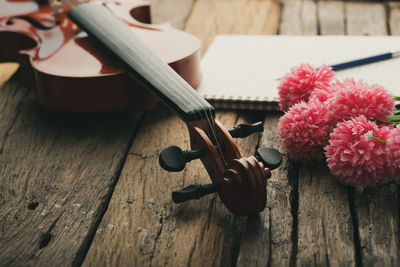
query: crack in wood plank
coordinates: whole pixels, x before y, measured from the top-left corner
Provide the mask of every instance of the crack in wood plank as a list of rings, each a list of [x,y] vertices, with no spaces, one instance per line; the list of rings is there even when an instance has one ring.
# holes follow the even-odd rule
[[[352,221],[354,232],[353,231],[354,237],[353,236],[354,239],[355,259],[356,266],[361,267],[363,266],[362,260],[361,249],[360,239],[359,228],[359,223],[357,215],[357,207],[355,206],[354,189],[349,187],[347,191],[348,191],[348,196],[350,203],[350,210]]]
[[[296,266],[296,261],[298,250],[298,223],[299,201],[298,179],[299,173],[299,167],[297,163],[290,161],[289,164],[288,176],[290,187],[291,185],[290,192],[290,210],[292,217],[293,222],[291,236],[292,246],[292,250],[290,254],[289,262],[289,266]]]
[[[361,193],[352,193],[354,204],[354,220],[357,220],[360,252],[356,259],[359,265],[374,266],[394,266],[398,265],[400,255],[398,234],[399,232],[399,215],[398,196],[399,192],[397,186],[389,184],[366,190]],[[387,17],[397,13],[398,4],[392,3],[346,3],[349,34],[386,35],[395,31],[395,29],[400,28],[400,24],[398,20]]]
[[[2,238],[0,240],[0,263],[5,264],[21,265],[62,264],[74,265],[74,260],[85,245],[89,233],[95,230],[95,223],[105,202],[109,189],[116,178],[115,172],[123,161],[123,153],[129,149],[128,141],[131,137],[137,119],[125,112],[109,114],[87,115],[62,114],[45,110],[34,102],[33,92],[19,82],[21,76],[17,75],[3,85],[0,91],[0,104],[2,111],[0,123],[0,134],[2,134],[3,149],[0,158],[0,197],[2,208],[0,215],[0,230]],[[42,229],[50,229],[44,235]]]
[[[139,227],[145,229],[148,235],[153,236],[156,228],[152,226],[152,221],[160,215],[164,219],[163,223],[169,230],[162,231],[158,247],[163,249],[159,249],[152,260],[152,264],[185,264],[190,265],[209,264],[213,265],[230,264],[235,256],[229,254],[234,252],[233,244],[239,240],[244,220],[235,218],[224,208],[219,200],[215,198],[208,198],[195,202],[186,203],[179,205],[171,205],[170,200],[165,197],[171,188],[179,188],[179,185],[196,182],[204,183],[208,180],[198,162],[194,162],[181,173],[171,175],[159,170],[158,164],[150,161],[142,162],[137,157],[133,161],[130,154],[123,172],[112,201],[100,227],[105,230],[97,235],[83,265],[94,265],[100,261],[114,262],[113,257],[107,249],[101,247],[100,240],[109,240],[111,233],[115,239],[116,233],[104,228],[107,223],[112,223],[116,225],[115,230],[124,226],[117,222],[113,221],[114,214],[119,214],[120,221],[127,219],[118,210],[122,208],[123,203],[118,203],[118,199],[128,192],[124,192],[127,187],[142,188],[142,196],[137,196],[137,192],[131,192],[132,204],[128,207],[130,215],[140,212],[140,217],[135,217],[131,225],[127,225],[123,233],[118,231],[117,238],[123,242],[125,234],[139,238],[135,233],[134,228]],[[152,119],[148,118],[139,135],[132,146],[132,150],[141,155],[149,155],[149,151],[157,153],[170,144],[177,144],[187,148],[187,137],[184,125],[168,112],[162,114],[150,113]],[[222,16],[223,9],[204,8],[213,4],[224,6],[224,1],[205,2],[207,1],[196,1],[185,29],[192,30],[203,39],[211,38],[215,35],[204,34],[206,27],[196,30],[191,27],[195,24],[205,26],[198,21],[204,18],[202,10],[207,13],[207,17],[230,19],[230,16]],[[132,264],[146,264],[148,255],[142,254],[128,255],[130,251],[139,251],[134,248],[126,248],[121,244],[114,244],[114,251],[128,262]],[[270,1],[230,1],[229,4],[235,4],[239,13],[245,10],[263,10],[254,6],[264,7],[268,10],[275,10],[276,4]],[[258,135],[238,142],[244,153],[253,153],[259,141]],[[241,117],[235,113],[223,112],[217,118],[227,126],[232,126]],[[276,17],[266,18],[264,13],[261,20],[268,22],[260,25],[255,31],[264,31],[262,27],[277,28]],[[153,185],[157,179],[161,184],[165,180],[170,181],[164,186],[149,189],[149,179]],[[145,147],[142,134],[154,141],[151,148]],[[136,203],[136,198],[142,198],[147,200],[140,205]],[[232,34],[238,31],[234,29],[238,24],[232,20]],[[158,204],[147,206],[149,200]],[[160,137],[160,129],[167,133]],[[146,187],[139,179],[146,179]],[[202,232],[200,239],[190,237],[196,236]],[[167,214],[171,215],[168,220],[163,217]],[[215,15],[209,15],[210,11],[215,12]],[[143,167],[148,170],[142,171]],[[156,125],[153,120],[157,120]],[[149,177],[150,172],[153,177]],[[198,259],[202,259],[201,264]]]
[[[351,225],[351,217],[349,207],[345,213],[348,204],[341,198],[342,187],[329,175],[329,171],[316,164],[311,169],[301,166],[297,181],[298,185],[298,211],[291,212],[296,219],[296,224],[298,238],[293,242],[297,243],[296,254],[292,256],[290,265],[351,265],[354,258]],[[342,3],[337,1],[329,2],[302,0],[292,1],[288,0],[284,2],[283,19],[280,30],[280,34],[343,34],[344,28]],[[303,12],[305,6],[310,6],[307,10],[311,10],[306,16]],[[304,25],[300,28],[295,25]],[[325,14],[336,14],[331,16]],[[342,229],[337,229],[337,225]]]

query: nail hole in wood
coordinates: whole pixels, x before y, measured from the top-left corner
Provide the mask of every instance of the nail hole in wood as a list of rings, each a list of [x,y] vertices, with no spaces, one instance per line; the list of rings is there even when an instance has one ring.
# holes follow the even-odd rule
[[[30,210],[35,210],[39,204],[39,203],[35,201],[36,202],[32,202],[27,205],[27,208]]]
[[[49,243],[52,237],[53,236],[49,233],[44,233],[46,234],[42,234],[41,239],[39,246],[40,250],[41,249],[47,246]]]

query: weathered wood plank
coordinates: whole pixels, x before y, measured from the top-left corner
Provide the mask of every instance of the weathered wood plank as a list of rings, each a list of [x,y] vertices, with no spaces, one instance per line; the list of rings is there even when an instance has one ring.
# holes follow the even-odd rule
[[[339,185],[336,179],[330,174],[325,164],[318,164],[309,169],[302,167],[299,174],[299,188],[298,247],[297,264],[301,266],[354,266],[355,254],[353,240],[353,230],[348,197],[346,188]]]
[[[391,35],[400,35],[400,3],[396,2],[390,2],[389,5],[389,27],[390,31],[389,31]]]
[[[289,184],[289,179],[288,175],[289,163],[285,155],[282,166],[273,172],[273,176],[267,183],[267,209],[258,215],[248,217],[244,234],[243,234],[238,261],[238,266],[288,266],[292,261],[291,257],[294,253],[292,238],[294,223],[291,211],[291,205],[290,201],[292,188]],[[304,4],[299,1],[292,2],[284,1],[284,6],[281,20],[280,33],[283,34],[293,26],[297,34],[303,30],[307,32],[309,28],[307,24],[303,26],[296,23],[285,22],[288,18],[296,20],[298,18],[297,14],[306,15],[300,12],[305,8],[314,7],[311,1]],[[280,151],[284,151],[281,141],[277,135],[277,126],[280,114],[270,114],[265,121],[265,131],[260,146],[274,147]]]
[[[275,34],[279,26],[280,14],[280,6],[278,2],[270,0],[260,0],[256,1],[248,0],[220,0],[216,1],[210,0],[203,0],[194,2],[193,10],[187,22],[185,29],[190,32],[200,37],[203,42],[202,52],[203,54],[214,38],[218,34]]]
[[[299,265],[318,264],[330,264],[337,265],[342,264],[351,265],[354,258],[354,251],[353,247],[350,210],[347,198],[347,191],[334,180],[327,169],[320,166],[311,171],[311,176],[304,175],[304,167],[300,174],[299,189],[296,188],[297,184],[292,184],[293,188],[289,186],[288,177],[289,165],[285,156],[284,163],[268,184],[268,209],[257,217],[248,219],[246,229],[242,239],[241,247],[238,261],[238,265],[244,266],[249,264],[260,266],[270,265],[281,266],[292,264],[296,260],[290,257],[296,256],[296,250],[298,250],[297,259]],[[309,1],[284,1],[283,12],[280,30],[280,34],[317,34],[317,18],[309,15],[316,14],[314,2]],[[343,14],[343,8],[338,8],[339,2],[319,5],[318,13],[324,34],[343,34],[344,29]],[[263,140],[273,140],[277,138],[276,128]],[[324,212],[330,213],[319,222],[313,221],[309,214],[322,219]],[[292,243],[293,234],[299,233],[298,239],[298,246]],[[275,140],[272,145],[279,147],[283,151],[281,140]],[[333,12],[337,13],[334,17],[325,17],[325,13]],[[308,203],[314,201],[319,208],[309,207]],[[334,188],[321,195],[320,189]],[[301,195],[300,200],[296,199],[297,189]],[[294,218],[297,214],[296,205],[298,205],[299,213],[299,218]],[[336,202],[333,209],[328,207],[332,202]],[[313,175],[317,181],[322,180],[322,182],[312,182]],[[298,219],[300,221],[298,226],[294,225]],[[338,230],[337,225],[344,228]],[[292,199],[292,203],[288,200]]]
[[[205,184],[210,182],[200,162],[191,162],[182,173],[168,173],[159,167],[157,158],[162,149],[169,145],[177,145],[185,149],[189,148],[188,137],[186,127],[177,117],[164,110],[149,113],[141,130],[135,140],[107,211],[100,225],[93,243],[85,260],[84,266],[96,266],[100,264],[115,265],[133,265],[137,266],[148,265],[179,265],[230,265],[232,258],[232,251],[240,237],[243,220],[236,218],[229,213],[216,196],[209,196],[197,201],[192,201],[178,205],[171,202],[171,191],[176,190],[194,183]],[[235,125],[236,115],[224,113],[220,118],[226,125]],[[247,150],[255,147],[259,140],[254,140],[247,146]],[[147,145],[151,139],[151,146]]]
[[[324,163],[318,163],[309,168],[301,166],[298,175],[298,199],[292,200],[297,204],[298,214],[294,214],[298,222],[297,229],[297,246],[296,264],[302,266],[329,266],[354,265],[355,254],[353,242],[353,238],[352,223],[348,198],[347,197],[347,190],[338,183],[330,174]],[[326,34],[344,34],[343,9],[338,8],[338,3],[318,3],[318,12],[313,9],[306,15],[298,16],[293,19],[291,18],[297,14],[301,14],[301,8],[304,4],[303,1],[296,3],[289,0],[284,7],[284,14],[286,9],[292,9],[285,18],[290,22],[281,21],[281,34],[315,34],[320,31]],[[296,25],[307,25],[307,31],[289,27],[283,27],[283,25],[290,25],[294,20]],[[335,16],[324,17],[328,12],[336,12]],[[320,30],[317,28],[320,24]]]
[[[3,266],[52,265],[72,265],[80,262],[105,208],[129,148],[137,119],[133,113],[125,112],[83,115],[65,114],[45,110],[34,102],[33,93],[20,84],[18,75],[5,84],[0,91],[0,108],[1,112],[0,127],[0,207],[0,261]]]
[[[279,30],[279,34],[286,35],[315,35],[318,33],[317,20],[317,6],[315,2],[311,0],[284,0],[283,3],[282,17]]]
[[[386,26],[387,22],[386,17],[386,13],[384,4],[380,3],[351,2],[345,4],[346,14],[346,33],[349,35],[387,35],[388,33]]]
[[[259,214],[248,217],[245,230],[242,238],[238,260],[238,266],[288,266],[291,260],[291,256],[293,252],[292,234],[293,230],[293,218],[291,212],[291,188],[289,184],[288,175],[289,163],[286,155],[284,155],[283,163],[278,169],[273,171],[273,177],[267,182],[267,206],[266,210]],[[277,125],[281,113],[269,114],[264,123],[266,129],[260,143],[260,147],[274,147],[280,151],[284,151],[281,141],[277,134]]]
[[[193,0],[151,0],[151,7],[152,23],[170,23],[174,27],[178,29],[183,29],[191,10],[193,4]]]
[[[398,236],[399,232],[398,225],[399,214],[398,199],[398,188],[394,185],[389,185],[367,190],[361,194],[354,194],[356,214],[358,221],[362,263],[366,266],[394,266],[398,265],[400,252]],[[347,26],[351,29],[353,34],[384,35],[388,33],[386,25],[387,19],[383,4],[349,4],[351,12],[347,14],[354,19],[349,19]],[[391,20],[391,29],[399,28],[400,24],[393,20]],[[358,20],[355,19],[357,14]]]
[[[192,201],[178,205],[171,203],[170,192],[194,183],[209,183],[209,179],[199,161],[191,162],[182,173],[168,173],[160,169],[157,158],[160,151],[168,145],[177,145],[185,149],[190,148],[185,126],[177,117],[165,111],[149,113],[135,141],[109,206],[84,262],[84,266],[104,264],[137,265],[193,265],[197,266],[220,265],[230,265],[235,263],[241,235],[245,219],[235,217],[229,213],[216,196],[208,196],[198,201]],[[246,28],[242,25],[249,25],[252,33],[267,33],[273,24],[277,30],[279,15],[269,13],[279,4],[268,1],[196,1],[184,30],[197,34],[204,42],[204,51],[216,34],[231,33],[247,33]],[[227,127],[246,121],[254,121],[258,114],[238,116],[236,112],[220,112],[218,118]],[[259,140],[258,135],[238,141],[244,155],[253,154]],[[259,19],[260,23],[253,29],[249,20]],[[256,9],[256,16],[246,16]],[[147,140],[152,140],[150,147]],[[229,11],[222,7],[229,7]],[[127,198],[130,203],[126,203]]]
[[[318,18],[320,30],[320,35],[343,35],[345,32],[344,8],[343,2],[337,1],[318,1]]]
[[[400,252],[399,248],[398,223],[399,210],[398,199],[398,187],[393,184],[366,190],[361,194],[355,194],[355,204],[358,220],[361,251],[362,261],[365,266],[398,266]]]

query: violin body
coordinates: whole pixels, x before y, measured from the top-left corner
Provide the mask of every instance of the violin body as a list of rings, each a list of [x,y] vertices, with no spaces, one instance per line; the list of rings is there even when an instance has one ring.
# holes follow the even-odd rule
[[[39,103],[51,109],[72,112],[92,112],[125,109],[150,110],[157,104],[157,97],[144,88],[139,82],[127,74],[123,65],[111,54],[100,47],[84,32],[66,16],[61,16],[56,19],[47,3],[25,0],[0,0],[0,62],[13,61],[21,64],[21,70],[25,79],[35,91]],[[150,25],[150,7],[147,1],[122,0],[117,2],[108,2],[107,7],[116,15],[129,26],[132,31],[143,41],[165,62],[192,86],[196,86],[200,79],[199,57],[200,40],[192,35],[176,30],[168,25]]]

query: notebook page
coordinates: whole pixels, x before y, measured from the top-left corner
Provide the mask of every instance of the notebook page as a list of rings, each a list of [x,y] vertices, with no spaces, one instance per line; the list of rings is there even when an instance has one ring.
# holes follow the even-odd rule
[[[269,36],[234,35],[222,35],[216,37],[203,59],[202,64],[203,79],[198,88],[198,92],[206,98],[260,99],[276,102],[278,101],[278,94],[277,87],[279,83],[279,78],[289,71],[291,67],[304,63],[309,63],[317,67],[323,64],[330,65],[356,59],[393,51],[400,50],[400,37],[394,36]],[[342,80],[347,77],[352,77],[357,80],[362,79],[371,84],[376,83],[383,85],[394,95],[400,95],[400,58],[396,58],[336,72],[338,80]]]

